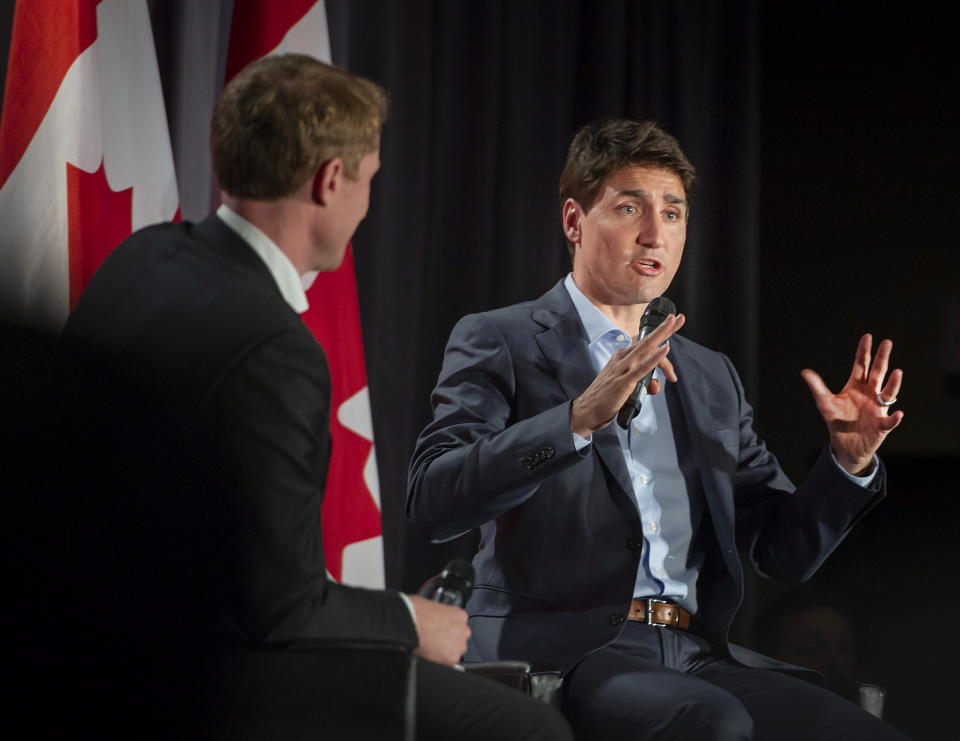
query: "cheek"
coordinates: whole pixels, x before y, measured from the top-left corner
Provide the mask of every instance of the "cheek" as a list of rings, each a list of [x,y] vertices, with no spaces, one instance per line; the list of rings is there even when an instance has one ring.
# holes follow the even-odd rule
[[[674,259],[672,262],[675,270],[679,265],[684,254],[685,238],[685,232],[678,239],[673,251],[674,255]]]
[[[362,218],[367,214],[369,208],[370,198],[370,191],[368,187],[362,191],[357,193],[356,202],[359,216]]]
[[[624,234],[622,230],[611,228],[598,230],[596,234],[596,242],[604,259],[609,261],[622,260],[625,253],[630,250],[631,241],[629,236]]]

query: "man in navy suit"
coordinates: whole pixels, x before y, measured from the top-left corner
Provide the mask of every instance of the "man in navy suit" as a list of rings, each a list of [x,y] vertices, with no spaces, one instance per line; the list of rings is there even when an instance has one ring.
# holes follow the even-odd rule
[[[902,371],[887,372],[892,343],[885,339],[872,357],[872,337],[861,337],[850,379],[834,395],[813,370],[802,372],[829,430],[829,443],[801,486],[794,487],[752,428],[752,411],[729,359],[680,336],[684,315],[671,316],[641,342],[633,338],[647,304],[667,290],[680,264],[696,182],[695,171],[674,139],[650,122],[608,121],[587,125],[574,137],[560,183],[563,228],[573,259],[573,272],[537,300],[462,318],[452,332],[433,399],[435,420],[422,432],[411,466],[407,513],[423,532],[438,542],[480,528],[476,588],[468,607],[473,631],[468,659],[524,659],[565,672],[564,710],[581,738],[668,739],[801,739],[903,738],[898,732],[801,676],[803,671],[730,644],[727,636],[744,589],[738,548],[766,575],[789,580],[808,579],[854,524],[884,493],[884,469],[874,453],[904,415],[888,411],[901,385]],[[611,422],[643,376],[655,372],[639,415],[624,429]]]

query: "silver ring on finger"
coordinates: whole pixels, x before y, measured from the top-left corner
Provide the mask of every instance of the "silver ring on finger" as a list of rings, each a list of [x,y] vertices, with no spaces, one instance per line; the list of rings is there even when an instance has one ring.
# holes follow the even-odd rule
[[[876,400],[881,406],[888,407],[892,405],[897,402],[897,397],[893,397],[892,399],[888,400],[883,399],[880,393],[876,393]]]

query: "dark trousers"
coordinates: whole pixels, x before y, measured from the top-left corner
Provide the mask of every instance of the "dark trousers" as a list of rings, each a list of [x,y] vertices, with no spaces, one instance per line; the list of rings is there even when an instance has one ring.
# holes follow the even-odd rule
[[[552,707],[488,678],[465,673],[429,661],[419,660],[417,666],[416,741],[573,741],[573,736],[563,716]]]
[[[705,639],[691,632],[628,622],[616,642],[587,657],[565,680],[564,711],[580,740],[678,741],[685,740],[708,741],[838,741],[842,740],[905,741],[905,735],[860,709],[857,705],[815,684],[774,671],[744,667],[714,655]]]

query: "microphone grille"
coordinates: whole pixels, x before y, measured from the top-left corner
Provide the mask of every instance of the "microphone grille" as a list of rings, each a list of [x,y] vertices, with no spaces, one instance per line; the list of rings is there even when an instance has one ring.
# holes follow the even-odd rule
[[[640,325],[641,329],[645,327],[654,328],[658,326],[666,319],[669,314],[676,314],[676,307],[672,300],[664,296],[660,296],[655,298],[650,302],[642,315]]]
[[[456,558],[449,561],[444,567],[443,572],[448,574],[467,579],[472,582],[474,578],[474,569],[470,563],[463,559]]]

